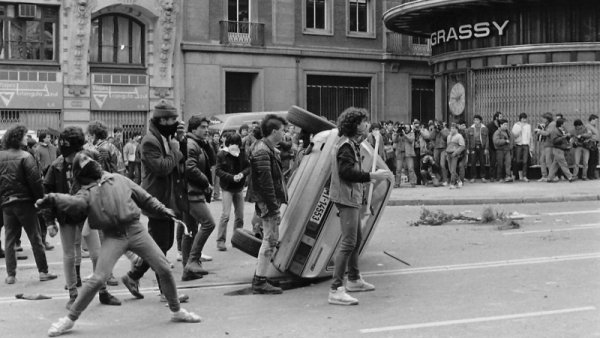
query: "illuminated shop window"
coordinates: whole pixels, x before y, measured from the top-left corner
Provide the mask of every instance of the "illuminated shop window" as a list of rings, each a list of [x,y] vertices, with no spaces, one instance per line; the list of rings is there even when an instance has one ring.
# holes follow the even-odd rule
[[[140,65],[144,64],[144,28],[143,24],[136,20],[127,16],[115,14],[107,14],[93,19],[90,46],[90,62],[118,64],[133,64]]]
[[[56,52],[57,48],[58,6],[46,6],[31,4],[0,4],[0,59],[7,60],[33,60],[56,61],[57,57]]]
[[[371,0],[348,0],[348,35],[353,36],[363,36],[374,37],[374,29],[375,1]]]
[[[332,24],[333,20],[332,0],[304,0],[304,4],[303,8],[304,14],[304,33],[313,34],[333,34]]]

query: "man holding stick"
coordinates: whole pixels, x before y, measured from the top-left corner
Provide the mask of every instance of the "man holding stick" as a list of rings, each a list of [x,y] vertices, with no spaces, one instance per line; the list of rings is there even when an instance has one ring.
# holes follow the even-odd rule
[[[383,180],[393,175],[389,170],[379,169],[370,173],[362,170],[360,155],[360,144],[368,134],[369,127],[367,110],[351,107],[341,114],[338,120],[338,130],[340,137],[333,154],[331,183],[330,188],[330,200],[336,203],[339,213],[342,235],[340,249],[335,259],[335,266],[331,288],[329,294],[328,303],[338,305],[357,305],[359,301],[345,292],[371,291],[375,289],[373,285],[366,282],[361,278],[358,267],[358,257],[360,245],[362,241],[360,210],[365,200],[363,184],[372,181]],[[344,276],[348,268],[348,280],[344,288]],[[377,152],[373,157],[377,158]]]

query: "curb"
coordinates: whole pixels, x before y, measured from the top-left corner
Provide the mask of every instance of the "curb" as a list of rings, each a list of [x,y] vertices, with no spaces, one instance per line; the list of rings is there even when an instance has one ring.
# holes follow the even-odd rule
[[[390,199],[388,202],[388,206],[411,206],[434,205],[472,205],[476,204],[480,205],[489,204],[520,204],[524,203],[528,204],[537,203],[575,202],[588,201],[596,201],[600,200],[600,195],[592,194],[585,195],[570,196],[530,197],[513,197],[489,199],[473,198],[440,199],[426,199],[404,200],[398,199],[394,200]]]

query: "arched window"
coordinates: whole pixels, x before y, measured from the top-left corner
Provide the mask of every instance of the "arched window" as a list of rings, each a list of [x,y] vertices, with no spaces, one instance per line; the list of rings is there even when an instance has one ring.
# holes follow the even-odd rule
[[[90,47],[90,61],[98,63],[123,64],[130,64],[143,65],[145,52],[144,49],[144,25],[139,21],[127,16],[118,14],[107,14],[92,19],[92,27]]]

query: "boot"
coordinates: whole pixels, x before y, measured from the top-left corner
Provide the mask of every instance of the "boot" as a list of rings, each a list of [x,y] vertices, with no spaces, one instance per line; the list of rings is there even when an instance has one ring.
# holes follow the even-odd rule
[[[77,287],[81,287],[82,285],[81,275],[80,270],[80,265],[75,265],[76,274],[77,278],[76,285]]]
[[[182,276],[182,281],[189,281],[203,278],[203,275],[198,273],[197,273],[184,269]]]
[[[121,305],[121,301],[117,298],[109,293],[106,289],[99,291],[99,300],[101,304],[108,305],[119,306]]]
[[[252,289],[254,294],[281,294],[283,290],[279,287],[274,286],[270,284],[267,280],[267,278],[263,276],[259,276],[255,275],[252,282]]]
[[[67,303],[66,304],[66,309],[69,310],[76,299],[78,295],[78,292],[76,288],[74,288],[69,290],[69,299]]]
[[[190,257],[184,269],[184,271],[188,271],[197,274],[203,275],[207,275],[208,271],[204,269],[203,270],[202,263],[197,259],[193,259],[195,258]]]

